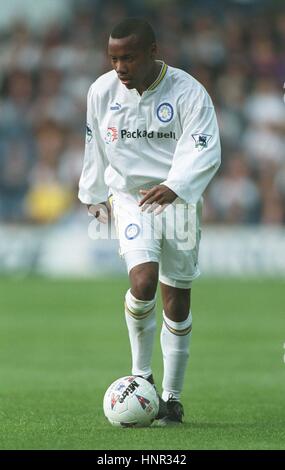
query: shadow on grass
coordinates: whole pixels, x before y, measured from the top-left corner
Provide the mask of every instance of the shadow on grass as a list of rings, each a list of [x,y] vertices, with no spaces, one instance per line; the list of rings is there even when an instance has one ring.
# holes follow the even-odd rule
[[[161,426],[155,422],[147,429],[164,429],[171,430],[171,429],[179,431],[195,429],[199,429],[203,430],[208,429],[239,429],[250,428],[256,427],[256,423],[248,423],[240,422],[242,423],[212,422],[185,422],[181,424],[175,425]]]

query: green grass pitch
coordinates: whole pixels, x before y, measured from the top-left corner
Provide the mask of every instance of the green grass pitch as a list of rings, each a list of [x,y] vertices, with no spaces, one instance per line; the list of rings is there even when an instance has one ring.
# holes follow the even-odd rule
[[[157,450],[200,449],[285,449],[285,366],[284,359],[285,327],[285,311],[284,302],[285,280],[241,280],[203,279],[196,281],[193,287],[192,308],[194,321],[190,360],[182,399],[185,409],[185,424],[177,428],[115,429],[107,422],[102,413],[102,401],[105,390],[114,379],[130,374],[130,352],[123,312],[123,298],[128,285],[127,279],[116,278],[90,281],[76,280],[49,280],[36,278],[17,280],[1,278],[0,286],[0,449],[153,449]],[[153,366],[155,378],[160,391],[162,375],[162,361],[160,352],[158,327]],[[161,303],[157,310],[158,325],[161,325]]]

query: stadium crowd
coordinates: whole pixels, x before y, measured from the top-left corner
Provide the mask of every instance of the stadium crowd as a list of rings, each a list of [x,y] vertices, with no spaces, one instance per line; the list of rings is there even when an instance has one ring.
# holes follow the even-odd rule
[[[0,30],[0,221],[16,223],[54,223],[83,210],[77,198],[77,188],[82,165],[85,131],[86,95],[90,84],[101,74],[110,69],[106,51],[108,33],[119,19],[126,16],[146,16],[157,31],[160,55],[168,64],[184,69],[204,84],[215,104],[221,133],[223,164],[206,193],[203,219],[208,223],[243,224],[285,224],[285,104],[283,99],[285,74],[285,9],[276,11],[265,2],[262,7],[246,5],[224,8],[211,6],[213,2],[201,1],[198,8],[185,1],[167,2],[158,1],[144,2],[130,0],[123,2],[108,1],[76,2],[69,21],[49,24],[39,32],[22,21],[15,22],[9,29]]]

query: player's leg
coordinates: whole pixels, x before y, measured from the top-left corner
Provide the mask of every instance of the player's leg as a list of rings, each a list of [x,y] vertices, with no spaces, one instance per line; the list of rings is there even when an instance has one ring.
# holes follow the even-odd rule
[[[132,357],[132,373],[148,379],[151,384],[153,381],[151,363],[156,324],[155,312],[156,308],[156,300],[155,295],[157,287],[160,254],[161,248],[161,239],[152,236],[153,228],[153,218],[151,214],[142,213],[138,205],[141,195],[137,193],[128,194],[115,192],[113,196],[112,205],[116,228],[120,245],[120,254],[124,257],[129,275],[131,287],[126,293],[125,302],[125,315],[130,341]],[[158,417],[165,415],[165,405],[160,398],[160,407]]]
[[[124,256],[128,266],[131,287],[126,294],[125,311],[126,321],[128,329],[132,355],[132,373],[145,378],[154,386],[154,381],[152,373],[151,363],[156,326],[156,293],[159,267],[158,262],[150,261],[138,264],[132,267],[132,264],[142,259],[155,258],[155,253],[130,252]],[[156,419],[164,418],[167,414],[167,409],[165,403],[158,393],[159,403],[159,411]]]
[[[112,202],[114,218],[120,245],[120,253],[125,259],[131,286],[125,297],[125,313],[132,353],[132,374],[147,377],[151,374],[151,360],[156,322],[155,315],[156,293],[158,278],[158,267],[161,240],[155,240],[152,236],[152,219],[151,214],[143,214],[139,208],[138,203],[141,197],[137,191],[130,193],[114,192]]]
[[[165,424],[177,423],[182,422],[183,408],[180,402],[180,397],[183,387],[189,356],[192,327],[191,302],[191,290],[192,280],[199,276],[198,255],[200,232],[199,224],[201,211],[197,211],[195,206],[189,206],[184,203],[177,209],[174,205],[168,209],[172,218],[166,214],[166,227],[174,227],[173,237],[167,237],[166,230],[161,257],[161,264],[159,277],[163,302],[163,323],[161,333],[161,345],[163,356],[164,369],[163,382],[163,399],[167,401],[170,415],[165,419]]]
[[[160,425],[165,426],[171,424],[178,424],[182,422],[184,414],[183,406],[180,402],[180,398],[183,388],[187,368],[192,330],[191,299],[191,289],[174,287],[161,282],[160,283],[163,305],[163,323],[160,335],[164,369],[163,374],[163,381],[162,385],[163,391],[162,398],[167,402],[167,415],[160,420]]]
[[[163,305],[163,323],[161,333],[161,345],[163,356],[164,367],[163,384],[163,393],[162,398],[168,402],[170,414],[172,414],[173,421],[181,422],[183,415],[183,408],[180,403],[180,398],[183,387],[188,361],[192,327],[191,304],[191,289],[182,289],[164,284],[160,283]]]
[[[132,358],[132,373],[147,378],[152,374],[151,363],[156,324],[156,291],[158,279],[158,262],[146,262],[138,264],[131,268],[129,272],[129,276],[131,287],[126,293],[125,302],[125,314],[128,330],[131,348]],[[134,257],[136,253],[130,253],[125,257],[128,264],[130,259]]]

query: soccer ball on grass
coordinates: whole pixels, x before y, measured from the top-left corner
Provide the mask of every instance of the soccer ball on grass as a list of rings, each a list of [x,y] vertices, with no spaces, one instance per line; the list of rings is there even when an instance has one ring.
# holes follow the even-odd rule
[[[146,427],[151,425],[157,415],[159,406],[159,400],[155,388],[146,380],[140,377],[134,376],[127,376],[118,379],[110,385],[105,394],[103,404],[104,413],[109,422],[114,426],[121,427]]]

